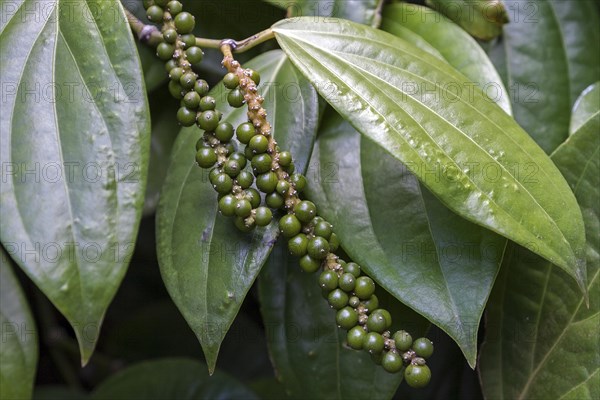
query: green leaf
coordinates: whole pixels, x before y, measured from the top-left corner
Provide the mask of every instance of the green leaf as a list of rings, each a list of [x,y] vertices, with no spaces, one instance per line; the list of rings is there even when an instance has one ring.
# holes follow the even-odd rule
[[[477,351],[477,328],[499,267],[506,243],[506,239],[459,217],[441,204],[401,163],[372,142],[359,134],[337,114],[328,117],[323,123],[309,169],[309,196],[317,205],[320,213],[333,224],[345,251],[357,262],[365,267],[376,281],[399,300],[424,316],[450,335],[458,344],[471,365],[475,366]]]
[[[279,380],[285,386],[286,392],[290,397],[298,399],[316,398],[339,399],[390,399],[403,378],[403,373],[390,374],[374,364],[367,352],[353,350],[345,345],[346,331],[337,327],[335,320],[335,312],[322,296],[318,281],[318,274],[306,274],[301,271],[297,259],[288,254],[287,243],[283,242],[276,246],[260,276],[259,287],[261,310],[266,328],[267,338],[271,356]],[[417,315],[404,307],[385,292],[377,293],[381,305],[390,311],[394,320],[393,329],[405,329],[416,337],[423,335],[429,324]]]
[[[422,41],[431,46],[447,61],[455,68],[462,73],[486,93],[488,97],[499,105],[511,116],[512,112],[508,92],[504,86],[500,77],[487,55],[475,40],[457,25],[434,10],[414,4],[398,3],[384,7],[382,29],[422,48]]]
[[[513,246],[512,257],[507,259],[492,296],[486,324],[487,339],[482,349],[480,369],[484,393],[487,399],[594,399],[600,397],[600,388],[598,381],[600,362],[600,348],[598,344],[598,327],[600,323],[600,211],[598,207],[600,203],[600,117],[597,113],[551,156],[574,190],[585,219],[587,240],[587,266],[590,279],[588,285],[590,303],[588,308],[580,291],[564,274],[560,269],[519,247]]]
[[[529,248],[558,265],[577,280],[581,288],[585,289],[584,229],[581,215],[572,192],[553,163],[514,120],[476,88],[469,91],[457,89],[469,82],[467,78],[439,59],[390,34],[344,20],[327,23],[300,18],[293,21],[284,20],[273,26],[277,40],[295,65],[315,85],[322,96],[361,133],[381,146],[407,166],[436,197],[457,214]]]
[[[380,18],[380,4],[383,0],[295,0],[284,2],[284,8],[288,9],[292,17],[312,16],[317,17],[332,17],[341,18],[368,25],[377,25]]]
[[[195,161],[195,145],[202,132],[197,127],[181,130],[174,147],[172,159],[157,210],[157,247],[162,276],[170,295],[201,343],[211,373],[214,369],[221,342],[238,312],[243,300],[259,272],[278,236],[277,224],[273,223],[266,228],[257,229],[253,234],[240,233],[235,227],[232,219],[224,217],[218,212],[217,197],[208,179],[208,172],[199,168]],[[265,99],[265,108],[273,113],[268,116],[273,127],[274,135],[282,149],[289,149],[295,157],[295,165],[301,171],[305,169],[311,152],[318,119],[318,96],[310,84],[299,74],[281,51],[273,51],[261,55],[246,65],[261,72],[261,93]],[[224,120],[236,126],[247,120],[245,108],[233,109],[226,104],[226,91],[221,83],[211,93],[217,100],[217,108],[225,114]]]
[[[132,366],[111,377],[94,390],[90,399],[104,400],[109,399],[130,399],[161,400],[168,399],[189,400],[212,399],[258,399],[256,395],[240,382],[222,372],[218,371],[211,377],[204,375],[202,363],[194,360],[181,358],[162,359],[140,363]]]
[[[587,87],[581,94],[576,101],[573,107],[569,132],[571,135],[581,128],[586,123],[600,111],[600,81]]]
[[[509,21],[509,16],[502,1],[496,0],[425,0],[426,4],[440,12],[455,22],[473,36],[479,39],[486,40],[490,40],[498,36],[502,33],[502,26]]]
[[[86,363],[94,349],[104,314],[124,275],[134,246],[142,208],[148,160],[149,122],[145,88],[135,44],[119,1],[55,1],[9,3],[3,13],[0,37],[3,94],[0,119],[1,159],[4,181],[0,188],[2,216],[0,239],[11,256],[68,320],[73,327],[79,341],[82,363]],[[32,14],[30,10],[40,10],[43,14]]]
[[[38,358],[38,340],[36,327],[27,302],[18,280],[13,271],[12,260],[0,245],[0,319],[2,342],[0,349],[0,399],[30,399],[32,394]]]
[[[499,69],[506,71],[505,84],[510,91],[515,119],[547,153],[551,153],[567,138],[569,129],[571,108],[579,94],[589,85],[600,79],[600,50],[597,45],[600,40],[600,20],[595,6],[592,1],[548,0],[550,1],[506,0],[506,6],[512,23],[505,25],[503,37],[491,51],[490,56]]]

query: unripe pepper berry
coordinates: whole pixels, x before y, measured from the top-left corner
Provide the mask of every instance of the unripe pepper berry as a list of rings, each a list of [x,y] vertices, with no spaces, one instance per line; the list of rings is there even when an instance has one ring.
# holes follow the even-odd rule
[[[300,233],[288,240],[288,248],[291,254],[295,256],[300,257],[304,256],[307,252],[307,248],[308,240],[305,234]]]
[[[338,311],[336,315],[336,321],[339,326],[347,330],[352,328],[357,325],[358,321],[358,314],[353,308],[346,306]]]
[[[356,350],[362,349],[365,338],[367,334],[364,329],[360,326],[356,326],[348,331],[347,338],[348,345],[352,348]]]
[[[373,353],[379,353],[383,351],[385,344],[384,340],[381,334],[374,332],[369,332],[367,335],[363,344],[364,349]]]
[[[427,365],[416,365],[410,364],[406,369],[404,373],[404,378],[408,385],[414,388],[422,388],[426,386],[429,382],[431,378],[431,371]]]
[[[195,24],[195,20],[194,16],[187,12],[180,12],[175,18],[175,27],[180,35],[187,34],[193,31]]]
[[[307,249],[308,253],[312,258],[319,259],[324,259],[329,252],[329,245],[326,239],[317,236],[309,240]]]
[[[354,291],[355,291],[356,296],[363,300],[367,299],[373,295],[375,288],[375,284],[371,278],[364,276],[360,276],[362,277],[357,278]]]
[[[279,228],[281,232],[285,237],[290,238],[299,234],[301,230],[301,226],[300,222],[294,214],[288,214],[280,218],[279,224]]]
[[[381,365],[386,371],[390,373],[394,373],[398,372],[402,369],[403,363],[402,359],[399,354],[391,351],[387,351],[383,356]]]
[[[322,288],[328,292],[337,288],[338,286],[338,276],[336,272],[331,270],[326,270],[321,273],[319,280],[319,284]]]
[[[265,207],[259,207],[256,209],[255,216],[255,220],[257,225],[262,227],[267,225],[271,222],[273,217],[272,212],[269,208]]]
[[[425,338],[418,338],[413,342],[412,347],[418,357],[429,358],[433,353],[434,349],[433,344],[429,339]]]
[[[411,347],[413,342],[411,335],[407,332],[403,330],[401,330],[394,333],[393,338],[397,349],[402,352],[408,351]]]
[[[334,309],[339,310],[346,306],[348,303],[349,298],[348,296],[343,290],[339,289],[334,289],[336,290],[331,291],[328,296],[328,301],[329,303]]]
[[[304,271],[308,273],[312,273],[317,271],[321,265],[321,261],[312,258],[308,255],[304,255],[306,256],[301,257],[299,262],[300,266],[303,270]]]

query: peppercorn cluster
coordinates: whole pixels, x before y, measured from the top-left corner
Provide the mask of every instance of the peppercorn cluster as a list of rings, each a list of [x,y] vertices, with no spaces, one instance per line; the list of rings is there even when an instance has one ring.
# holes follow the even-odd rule
[[[231,45],[224,41],[221,49],[225,56],[223,62],[228,71],[222,82],[229,91],[227,101],[233,107],[248,106],[248,121],[236,127],[227,122],[221,122],[222,113],[216,109],[216,100],[208,95],[209,87],[207,82],[199,78],[195,70],[202,60],[203,52],[196,44],[196,37],[192,34],[195,24],[194,16],[185,12],[180,1],[144,0],[148,19],[162,25],[163,42],[157,46],[157,56],[165,61],[170,78],[169,92],[182,103],[176,117],[183,126],[197,125],[205,132],[196,145],[196,161],[200,167],[210,169],[209,179],[218,196],[218,205],[221,215],[235,217],[235,226],[244,232],[270,224],[273,218],[273,210],[285,213],[278,221],[280,231],[287,240],[290,253],[299,258],[299,263],[304,272],[313,273],[320,270],[319,283],[324,296],[336,313],[336,323],[347,332],[347,343],[351,349],[368,351],[375,362],[391,373],[399,372],[406,365],[404,376],[409,386],[424,387],[432,376],[424,360],[433,354],[433,344],[426,338],[413,339],[409,333],[402,330],[391,333],[392,318],[388,311],[379,307],[379,301],[375,293],[375,282],[369,277],[361,274],[361,269],[356,263],[346,262],[335,254],[340,244],[331,224],[318,215],[315,204],[299,197],[306,185],[306,177],[296,172],[291,152],[281,150],[273,137],[266,111],[262,106],[264,100],[257,92],[261,77],[257,71],[242,68],[231,54]],[[239,149],[234,142],[234,136],[239,144]]]

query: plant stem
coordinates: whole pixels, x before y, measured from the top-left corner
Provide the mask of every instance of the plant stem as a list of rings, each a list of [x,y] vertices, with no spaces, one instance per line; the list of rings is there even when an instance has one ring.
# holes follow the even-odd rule
[[[132,13],[127,9],[125,7],[125,13],[130,26],[132,30],[137,36],[139,41],[142,43],[148,44],[152,46],[156,46],[163,41],[163,37],[158,28],[153,25],[145,24],[141,21]]]

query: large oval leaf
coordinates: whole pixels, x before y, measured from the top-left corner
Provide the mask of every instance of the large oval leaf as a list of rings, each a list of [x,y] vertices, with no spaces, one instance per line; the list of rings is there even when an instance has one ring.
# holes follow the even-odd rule
[[[38,340],[36,327],[26,298],[23,293],[20,284],[13,271],[12,263],[4,248],[0,246],[0,321],[2,340],[0,348],[0,398],[5,399],[26,399],[31,398],[36,372],[38,353]]]
[[[577,287],[556,267],[521,248],[513,246],[512,256],[507,258],[497,285],[492,295],[486,326],[487,339],[482,348],[480,368],[484,392],[487,399],[596,399],[600,397],[598,378],[600,374],[600,348],[598,344],[598,327],[600,323],[600,202],[600,117],[598,114],[587,123],[551,156],[574,190],[585,218],[587,241],[587,260],[590,300],[589,309]]]
[[[104,314],[124,275],[133,249],[142,208],[148,159],[149,119],[143,79],[135,45],[119,1],[54,1],[14,2],[11,8],[4,9],[0,34],[3,95],[0,116],[1,157],[3,178],[0,193],[2,215],[1,240],[12,257],[69,321],[75,330],[80,346],[82,362],[86,362],[92,353]],[[41,14],[32,14],[31,10],[39,10]]]
[[[475,37],[484,40],[490,40],[496,37],[502,33],[502,25],[508,22],[509,18],[503,2],[498,0],[425,0],[426,4],[439,11],[444,14],[458,24],[468,32]]]
[[[211,377],[207,377],[203,372],[203,367],[200,362],[189,359],[163,359],[136,364],[111,377],[97,388],[91,395],[91,399],[103,400],[110,399],[129,399],[162,400],[167,399],[190,400],[213,399],[244,399],[253,400],[258,398],[254,393],[240,382],[222,372],[218,371]]]
[[[286,243],[282,243],[275,248],[259,278],[259,289],[262,313],[265,324],[270,354],[275,367],[277,376],[284,386],[287,394],[293,398],[302,399],[312,398],[317,399],[390,399],[403,378],[403,373],[390,374],[374,364],[367,352],[353,350],[346,345],[346,331],[336,327],[335,312],[322,296],[316,274],[302,273],[297,258],[289,256]],[[423,335],[428,326],[428,322],[404,307],[383,291],[378,294],[382,305],[392,313],[393,329],[405,329],[416,337]]]
[[[536,141],[549,154],[567,138],[569,129],[571,107],[582,90],[600,78],[600,50],[597,45],[600,41],[600,23],[596,6],[593,1],[584,0],[580,1],[558,0],[541,1],[519,0],[505,0],[511,22],[505,26],[502,39],[492,48],[490,56],[499,69],[505,71],[505,83],[511,94],[514,116],[517,121]]]
[[[523,130],[500,107],[490,102],[478,88],[469,91],[456,89],[468,83],[468,79],[441,60],[390,34],[344,20],[329,23],[302,18],[294,21],[283,21],[273,26],[277,40],[295,64],[313,83],[323,97],[361,133],[377,143],[401,161],[448,207],[466,219],[483,226],[531,249],[562,268],[576,279],[581,288],[585,288],[584,230],[581,214],[571,191],[554,164]]]
[[[318,206],[321,214],[332,223],[346,252],[356,261],[368,267],[370,275],[395,297],[427,318],[446,332],[457,342],[471,365],[475,365],[477,350],[477,327],[498,270],[506,243],[506,239],[459,217],[441,204],[401,163],[368,139],[362,137],[337,114],[327,117],[321,128],[309,171],[320,171],[319,175],[310,174],[310,197]]]
[[[202,132],[197,127],[181,130],[175,144],[171,162],[157,211],[157,247],[162,276],[170,295],[201,343],[210,371],[214,370],[220,345],[226,333],[238,312],[244,298],[258,274],[278,236],[277,223],[257,230],[252,234],[243,234],[235,228],[232,219],[224,217],[218,212],[217,197],[208,179],[208,173],[198,167],[195,161],[195,145]],[[265,109],[274,111],[268,117],[272,124],[274,134],[282,149],[291,149],[297,168],[304,170],[311,152],[318,119],[318,96],[308,81],[299,74],[282,51],[273,51],[264,54],[249,62],[247,67],[260,71]],[[247,120],[245,108],[233,109],[227,105],[224,86],[220,84],[212,92],[225,116],[223,120],[237,125]]]
[[[473,38],[457,25],[434,10],[413,4],[397,3],[385,7],[383,17],[381,29],[391,33],[419,47],[420,43],[414,41],[415,34],[421,39],[435,48],[445,60],[480,87],[488,96],[492,100],[504,109],[508,114],[512,114],[509,96],[499,75],[485,52]]]
[[[593,117],[600,112],[600,80],[585,89],[577,99],[573,107],[569,132],[571,135],[577,131]]]

